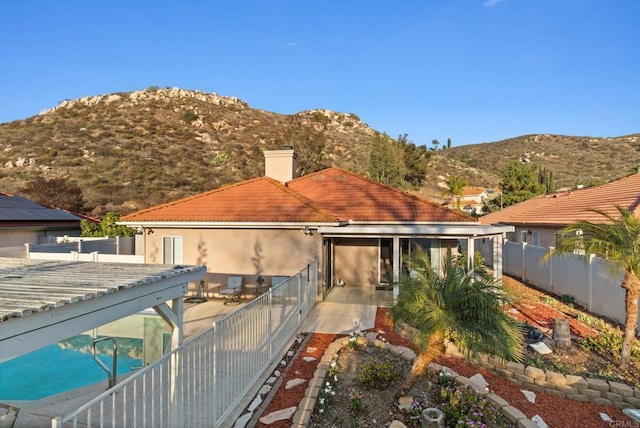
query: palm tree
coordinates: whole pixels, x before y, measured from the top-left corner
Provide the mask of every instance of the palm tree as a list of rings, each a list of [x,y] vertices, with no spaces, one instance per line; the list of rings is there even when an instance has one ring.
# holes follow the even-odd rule
[[[551,254],[581,251],[598,254],[610,261],[614,267],[623,271],[624,275],[621,285],[625,290],[625,304],[626,312],[620,368],[625,370],[629,361],[638,318],[638,301],[640,297],[640,218],[635,216],[633,212],[620,206],[616,206],[620,217],[614,216],[598,209],[588,210],[602,215],[602,222],[579,221],[570,225],[564,229],[559,238],[556,247]]]
[[[447,188],[443,191],[443,195],[450,195],[451,199],[451,203],[453,200],[456,196],[462,196],[464,187],[468,185],[468,181],[456,175],[451,175],[448,179],[446,183]],[[457,205],[456,208],[459,209],[460,202],[458,197]]]
[[[401,389],[401,393],[406,393],[431,362],[444,354],[447,340],[452,340],[468,358],[479,352],[495,355],[507,360],[522,361],[524,354],[523,333],[519,323],[509,316],[503,309],[510,299],[497,280],[470,274],[466,266],[457,266],[452,260],[450,252],[445,259],[443,275],[439,275],[433,271],[428,255],[424,249],[419,248],[414,250],[409,262],[410,274],[403,273],[400,284],[400,291],[397,301],[390,310],[390,315],[394,323],[404,322],[418,330],[412,340],[419,350],[419,354]]]

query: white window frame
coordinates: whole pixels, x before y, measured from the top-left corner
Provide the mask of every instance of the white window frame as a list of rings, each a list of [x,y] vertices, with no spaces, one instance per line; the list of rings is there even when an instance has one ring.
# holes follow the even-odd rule
[[[162,256],[163,264],[183,264],[183,236],[163,236],[162,239],[163,247]],[[166,248],[168,244],[170,248]]]

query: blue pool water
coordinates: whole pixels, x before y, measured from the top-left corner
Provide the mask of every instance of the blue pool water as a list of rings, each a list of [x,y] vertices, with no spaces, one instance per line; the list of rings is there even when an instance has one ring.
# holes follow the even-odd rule
[[[98,366],[91,354],[91,339],[84,336],[76,341],[84,343],[79,346],[71,345],[66,341],[43,348],[0,364],[0,401],[15,400],[36,400],[98,382],[104,381],[105,390],[108,384],[106,372]],[[124,339],[126,345],[121,352],[120,340],[117,340],[118,346],[118,375],[128,373],[142,365],[142,359],[134,358],[127,355],[141,355],[142,340]],[[109,344],[109,350],[104,354],[98,353],[98,357],[111,369],[112,365],[111,350],[111,342],[102,342]]]

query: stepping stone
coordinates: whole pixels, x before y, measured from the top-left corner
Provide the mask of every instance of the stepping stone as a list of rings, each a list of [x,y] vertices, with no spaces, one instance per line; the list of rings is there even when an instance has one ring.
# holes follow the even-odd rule
[[[272,385],[276,382],[277,378],[278,377],[273,376],[271,377],[267,380],[267,384]]]
[[[272,387],[273,386],[267,385],[263,385],[259,391],[260,396],[261,395],[265,395],[269,393],[271,391]]]
[[[313,352],[317,351],[317,348],[316,347],[308,347],[307,349],[307,353],[315,353]]]
[[[291,389],[306,382],[306,380],[304,379],[296,378],[298,379],[293,379],[288,381],[286,384],[285,389]]]
[[[256,409],[261,405],[263,401],[261,396],[259,394],[258,397],[257,395],[247,409],[251,412],[252,412]]]
[[[537,343],[529,344],[528,346],[535,350],[538,354],[544,355],[554,352],[543,342],[539,342]]]
[[[317,360],[315,357],[307,356],[308,357],[303,357],[303,360],[306,362],[313,362]]]
[[[538,428],[549,428],[549,427],[540,416],[536,414],[530,420],[536,424]]]
[[[253,415],[253,413],[246,413],[236,420],[236,421],[233,426],[233,428],[242,428],[246,427],[248,423],[251,419]]]
[[[297,410],[297,405],[292,407],[272,412],[267,415],[260,418],[259,421],[265,425],[269,425],[273,423],[278,421],[290,419]]]
[[[535,403],[536,395],[534,392],[526,390],[521,390],[527,400],[532,403]]]

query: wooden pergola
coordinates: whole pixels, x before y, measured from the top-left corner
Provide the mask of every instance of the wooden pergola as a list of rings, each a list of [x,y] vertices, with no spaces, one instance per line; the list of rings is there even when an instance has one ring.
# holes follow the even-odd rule
[[[172,347],[179,346],[183,337],[183,296],[188,291],[188,282],[197,281],[205,275],[206,267],[196,266],[83,262],[52,261],[0,258],[0,362],[5,361],[143,310],[152,307],[173,329]]]

